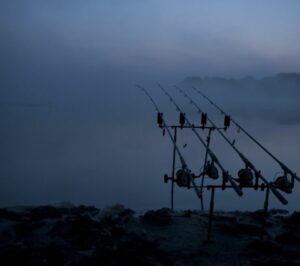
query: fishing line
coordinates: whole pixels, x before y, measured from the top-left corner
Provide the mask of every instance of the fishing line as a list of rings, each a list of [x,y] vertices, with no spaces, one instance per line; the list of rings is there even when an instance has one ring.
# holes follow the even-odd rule
[[[198,139],[206,149],[206,150],[212,161],[218,165],[222,171],[223,175],[223,180],[228,180],[231,184],[236,193],[240,196],[244,195],[240,188],[235,182],[232,177],[225,169],[219,161],[215,154],[213,152],[208,146],[198,133],[196,130],[187,118],[185,116],[185,119],[187,123],[191,128],[194,133],[197,137]],[[178,111],[182,114],[184,114],[180,108],[168,92],[159,84],[157,84],[159,87],[174,105],[175,106],[177,111]]]
[[[299,182],[300,182],[300,178],[291,170],[281,161],[276,157],[259,142],[242,127],[234,120],[231,117],[230,119],[232,122],[233,123],[240,128],[240,130],[244,133],[254,142],[264,151],[274,160],[279,164],[283,171],[291,175],[292,177],[292,185],[294,185],[294,179],[295,179]],[[216,108],[221,112],[221,114],[227,115],[222,109],[197,88],[193,87],[193,89],[205,99],[212,105]]]
[[[141,89],[150,100],[152,103],[155,109],[159,115],[162,122],[162,125],[168,134],[171,140],[174,145],[176,152],[178,155],[181,162],[182,168],[182,169],[188,177],[192,184],[192,186],[194,189],[198,198],[202,199],[202,195],[197,186],[192,176],[191,171],[188,166],[177,145],[169,129],[166,124],[162,114],[159,109],[158,106],[152,97],[145,88],[144,88],[139,85],[135,85],[140,89]]]
[[[255,166],[250,162],[248,158],[237,149],[234,145],[215,124],[211,119],[207,117],[207,119],[217,131],[224,139],[233,149],[239,156],[241,160],[245,163],[246,167],[247,168],[251,168],[255,173],[255,175],[259,177],[266,185],[270,187],[271,190],[274,194],[283,204],[287,204],[288,203],[286,199],[275,189],[275,187],[264,178],[259,170],[257,170]],[[189,100],[190,104],[194,105],[197,110],[202,113],[204,113],[194,100],[185,92],[180,88],[177,86],[175,86],[176,89]]]

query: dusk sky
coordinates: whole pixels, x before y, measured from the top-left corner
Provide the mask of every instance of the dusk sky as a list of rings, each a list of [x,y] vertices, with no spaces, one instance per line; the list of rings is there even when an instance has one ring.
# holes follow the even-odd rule
[[[119,202],[136,209],[168,207],[170,186],[163,183],[163,174],[170,173],[172,147],[169,139],[163,137],[155,122],[155,112],[149,101],[134,85],[138,83],[148,88],[160,105],[170,122],[178,121],[176,112],[156,86],[158,81],[165,85],[193,119],[197,119],[197,112],[172,88],[189,76],[213,76],[240,79],[250,75],[257,79],[274,76],[280,73],[300,73],[300,2],[295,0],[280,1],[232,0],[225,1],[135,0],[126,1],[108,0],[95,1],[59,0],[36,1],[30,0],[1,0],[0,8],[0,206],[35,204],[64,201],[96,205],[101,207]],[[206,93],[222,106],[236,115],[237,120],[296,172],[300,174],[298,162],[299,153],[300,113],[298,88],[283,86],[276,83],[274,88],[268,88],[262,93],[255,87],[244,90],[224,92],[221,88],[205,89]],[[239,134],[239,145],[266,173],[270,182],[280,168]],[[225,192],[216,208],[234,209],[241,208],[257,209],[262,207],[263,193],[258,198],[255,193],[243,198],[243,203],[231,192]],[[189,131],[181,131],[179,141],[181,145],[189,142],[184,152],[193,169],[198,172],[203,160],[203,149]],[[234,174],[241,166],[229,154],[221,141],[216,139],[215,149]],[[179,195],[178,208],[198,208],[199,204],[192,190]],[[217,121],[221,119],[216,112],[188,88],[189,93],[195,97]],[[288,208],[300,210],[297,204],[300,197],[298,182]],[[232,138],[237,137],[236,129],[226,133]],[[276,200],[272,198],[272,206],[278,207]]]

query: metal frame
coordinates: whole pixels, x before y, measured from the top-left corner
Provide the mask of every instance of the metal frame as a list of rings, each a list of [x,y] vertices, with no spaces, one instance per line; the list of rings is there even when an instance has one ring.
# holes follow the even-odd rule
[[[209,218],[208,223],[206,240],[203,242],[207,243],[211,243],[212,241],[211,237],[212,235],[212,223],[213,219],[214,207],[215,189],[220,189],[224,190],[226,188],[232,188],[232,186],[225,186],[215,185],[208,185],[203,187],[208,189],[206,190],[211,190],[210,206],[209,211]],[[254,188],[256,191],[259,187],[262,191],[266,190],[266,194],[264,203],[263,214],[263,218],[260,236],[261,239],[263,239],[266,232],[265,229],[267,216],[269,204],[270,187],[265,185],[262,182],[261,186],[256,184],[252,186],[245,186],[242,188]]]
[[[171,210],[174,210],[174,190],[175,176],[176,156],[176,150],[175,146],[177,141],[177,129],[180,128],[180,129],[187,128],[193,128],[200,129],[205,130],[203,129],[208,129],[209,131],[207,138],[207,147],[209,147],[211,136],[211,132],[216,129],[218,128],[214,126],[196,126],[193,124],[189,126],[175,125],[166,126],[168,125],[160,126],[159,127],[163,129],[165,128],[169,128],[174,129],[174,133],[173,137],[174,141],[173,146],[172,169],[172,173],[171,177],[167,177],[171,182]],[[201,194],[203,194],[204,176],[206,175],[202,175],[200,191]],[[206,150],[204,163],[203,166],[205,166],[208,158],[208,151]],[[204,211],[203,195],[201,198],[201,210]],[[219,130],[225,130],[228,128],[222,127],[218,127]]]
[[[277,191],[272,182],[268,182],[248,159],[229,141],[221,131],[227,129],[227,125],[223,128],[216,127],[216,126],[211,120],[207,118],[212,125],[208,127],[204,125],[200,126],[196,126],[188,121],[185,115],[167,91],[159,84],[158,85],[165,94],[175,106],[177,111],[180,111],[180,120],[183,115],[187,125],[184,125],[184,122],[179,122],[182,124],[168,126],[162,116],[163,116],[155,102],[149,93],[141,86],[137,85],[147,96],[153,104],[160,117],[159,127],[167,130],[169,136],[173,144],[172,177],[165,176],[165,181],[171,179],[171,209],[174,210],[174,190],[175,174],[176,154],[178,155],[183,169],[187,175],[197,195],[201,200],[201,208],[204,209],[203,204],[203,188],[207,188],[207,190],[211,190],[209,216],[206,241],[207,243],[211,242],[211,234],[214,209],[215,190],[220,188],[224,190],[227,188],[233,188],[239,196],[243,196],[242,188],[254,188],[256,191],[259,187],[262,191],[266,189],[266,194],[264,203],[262,227],[260,237],[263,238],[265,234],[266,219],[268,211],[270,190],[280,200],[282,204],[287,204],[287,200]],[[206,174],[205,171],[198,176],[193,175],[187,165],[177,145],[177,129],[187,128],[191,129],[196,135],[198,139],[204,146],[206,150],[204,162],[205,167],[209,156],[210,156],[211,160],[217,164],[222,171],[222,185],[208,185],[204,186],[204,178]],[[236,179],[232,178],[224,168],[210,148],[211,134],[216,128],[217,130],[238,154],[245,164],[246,169],[250,169],[254,171],[255,177],[255,184],[248,186],[241,186],[236,184]],[[283,169],[285,173],[289,173],[292,177],[292,181],[294,186],[294,179],[299,181],[298,177],[294,173],[275,157],[262,147],[261,144],[254,141],[262,148],[277,162],[278,162]],[[209,129],[206,141],[206,144],[195,129]],[[192,99],[182,91],[185,97],[189,99],[191,104],[198,108],[198,111],[202,111]],[[197,186],[193,179],[196,177],[201,177],[202,175],[201,186]],[[219,109],[224,114],[228,116],[206,97],[202,95],[204,97]],[[231,121],[242,129],[240,126],[229,117]],[[170,129],[174,129],[174,135],[172,136]],[[230,186],[225,184],[230,180]],[[249,136],[252,140],[252,136],[245,132]],[[259,185],[259,179],[263,182]],[[187,187],[190,188],[189,184]]]
[[[240,125],[234,120],[230,117],[230,121],[233,123],[245,134],[256,144],[266,153],[275,161],[277,162],[284,172],[286,174],[290,174],[292,187],[294,187],[295,178],[298,182],[300,182],[300,178],[297,176],[295,172],[294,172],[281,161],[266,148],[249,133]],[[229,116],[223,110],[209,98],[202,92],[197,88],[193,87],[193,90],[200,95],[206,100],[213,106],[221,112],[221,114]]]

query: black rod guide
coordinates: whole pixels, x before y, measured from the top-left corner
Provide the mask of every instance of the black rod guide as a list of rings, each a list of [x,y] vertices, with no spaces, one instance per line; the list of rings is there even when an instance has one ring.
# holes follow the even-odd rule
[[[253,163],[249,161],[249,159],[236,148],[232,143],[224,134],[215,124],[208,116],[207,120],[215,127],[218,132],[224,139],[233,149],[239,156],[246,166],[250,168],[254,171],[255,175],[259,177],[270,189],[282,204],[286,205],[288,202],[277,190],[272,183],[269,183],[266,179],[261,173],[261,171],[257,170]],[[202,109],[201,109],[195,101],[193,101],[191,97],[179,87],[175,85],[175,87],[185,98],[189,100],[190,104],[192,104],[200,113],[204,113]]]
[[[168,134],[171,140],[174,145],[174,148],[179,157],[182,167],[182,168],[188,176],[196,193],[196,194],[200,200],[202,197],[202,195],[194,180],[192,176],[191,171],[188,166],[176,143],[175,140],[172,135],[170,130],[167,126],[162,116],[161,115],[162,123],[163,127],[166,128]],[[140,89],[141,89],[150,100],[155,108],[156,111],[161,114],[161,113],[156,103],[147,90],[139,85],[135,85]]]
[[[244,133],[254,142],[264,151],[273,159],[277,162],[285,173],[289,173],[292,177],[292,178],[298,180],[296,181],[300,182],[300,178],[289,168],[281,161],[276,157],[259,142],[250,134],[240,125],[234,120],[231,118],[229,119]],[[221,108],[210,99],[202,92],[198,89],[194,87],[192,88],[205,99],[212,105],[216,108],[223,114],[228,116]]]
[[[219,161],[215,154],[213,152],[208,146],[198,133],[195,128],[191,127],[192,130],[197,137],[198,139],[203,145],[207,151],[212,161],[213,162],[217,164],[222,171],[223,175],[223,179],[228,180],[231,184],[236,193],[240,196],[244,195],[241,189],[235,182]],[[182,114],[182,111],[175,101],[173,99],[169,93],[159,84],[158,85],[159,87],[170,100],[175,106],[177,111],[180,111]],[[188,125],[192,126],[192,122],[191,124],[187,117],[186,120],[186,121]]]

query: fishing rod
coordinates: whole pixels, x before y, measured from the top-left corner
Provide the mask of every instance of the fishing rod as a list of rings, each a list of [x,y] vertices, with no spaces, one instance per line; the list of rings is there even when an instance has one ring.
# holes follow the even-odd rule
[[[191,171],[187,165],[186,161],[185,161],[183,156],[180,151],[172,135],[169,128],[167,126],[164,119],[163,118],[162,111],[161,113],[156,103],[146,89],[139,85],[135,85],[140,89],[141,89],[150,100],[155,108],[160,118],[162,123],[161,123],[163,128],[166,129],[169,136],[174,145],[175,150],[177,153],[179,157],[182,167],[182,169],[184,173],[188,178],[189,182],[190,180],[192,184],[192,186],[194,189],[198,198],[202,199],[202,194],[197,187],[193,177],[191,173]]]
[[[223,175],[223,180],[228,180],[231,184],[236,193],[240,196],[244,195],[240,188],[235,182],[233,178],[228,174],[228,171],[226,171],[219,161],[216,156],[212,151],[201,137],[193,126],[185,116],[185,119],[187,123],[195,134],[199,140],[204,146],[210,157],[212,161],[213,162],[217,164],[222,171]],[[179,111],[182,113],[183,113],[179,106],[177,104],[173,99],[169,93],[159,84],[158,85],[159,87],[165,94],[169,99],[175,106],[177,111]]]
[[[298,177],[297,177],[296,173],[295,173],[276,157],[259,142],[242,127],[235,121],[229,116],[231,121],[242,131],[253,141],[263,150],[273,159],[278,163],[286,175],[287,173],[290,174],[292,177],[292,187],[294,184],[294,179],[295,179],[299,182],[300,182],[300,178]],[[212,105],[218,109],[221,113],[228,116],[222,109],[197,88],[193,87],[193,89],[205,99]]]
[[[256,177],[259,177],[271,190],[275,196],[279,199],[282,204],[286,205],[288,202],[276,189],[273,184],[268,182],[262,175],[260,171],[256,169],[256,168],[249,160],[245,155],[240,152],[224,134],[215,124],[211,119],[207,117],[207,119],[216,129],[219,133],[225,140],[234,150],[239,156],[246,166],[246,168],[251,168],[254,172]],[[175,87],[183,96],[189,100],[190,104],[194,105],[196,108],[200,113],[204,113],[194,100],[185,92],[180,88],[176,85]]]

